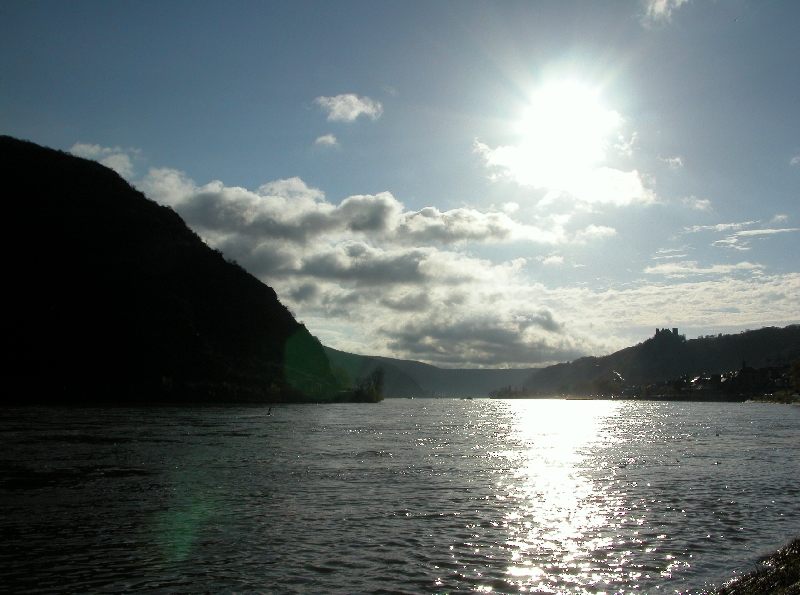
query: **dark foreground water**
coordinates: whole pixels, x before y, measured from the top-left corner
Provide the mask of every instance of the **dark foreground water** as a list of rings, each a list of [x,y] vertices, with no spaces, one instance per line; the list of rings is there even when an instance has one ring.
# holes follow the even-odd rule
[[[800,407],[783,405],[568,401],[392,400],[375,405],[281,406],[268,417],[266,408],[130,409],[0,409],[0,584],[5,591],[80,592],[147,590],[195,592],[241,591],[322,593],[395,592],[422,593],[488,592],[605,593],[692,591],[729,578],[734,569],[747,571],[756,559],[800,533]]]

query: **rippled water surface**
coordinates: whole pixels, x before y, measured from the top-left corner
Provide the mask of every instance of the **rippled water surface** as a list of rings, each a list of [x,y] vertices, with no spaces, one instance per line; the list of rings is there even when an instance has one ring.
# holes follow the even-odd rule
[[[242,591],[317,593],[399,592],[418,593],[490,592],[599,593],[695,591],[730,577],[733,570],[749,570],[756,559],[800,533],[800,407],[782,405],[575,401],[419,400],[388,400],[376,405],[287,406],[267,408],[129,409],[0,409],[0,584],[10,591]]]

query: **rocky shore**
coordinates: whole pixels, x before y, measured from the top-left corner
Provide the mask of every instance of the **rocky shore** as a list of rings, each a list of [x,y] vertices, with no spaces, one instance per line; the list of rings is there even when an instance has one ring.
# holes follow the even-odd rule
[[[800,595],[800,539],[795,539],[791,543],[759,562],[758,567],[753,571],[734,579],[719,589],[714,591],[714,595]]]

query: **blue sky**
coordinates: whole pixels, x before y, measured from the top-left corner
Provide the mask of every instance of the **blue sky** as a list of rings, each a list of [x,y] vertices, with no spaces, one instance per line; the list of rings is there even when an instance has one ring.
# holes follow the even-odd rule
[[[92,158],[111,166],[152,198],[175,208],[203,238],[272,286],[296,315],[328,345],[346,350],[424,360],[444,366],[530,366],[601,354],[647,338],[656,326],[679,326],[689,337],[798,322],[800,198],[800,4],[774,1],[646,0],[618,2],[0,2],[0,132]]]

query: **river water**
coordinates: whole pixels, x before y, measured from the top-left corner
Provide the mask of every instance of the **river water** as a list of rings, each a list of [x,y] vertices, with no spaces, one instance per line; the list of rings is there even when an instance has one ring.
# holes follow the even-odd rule
[[[0,585],[12,592],[117,592],[121,591],[325,593],[538,593],[695,592],[751,568],[756,560],[800,533],[800,407],[758,404],[627,402],[614,401],[403,399],[372,405],[283,406],[268,408],[0,409]]]

